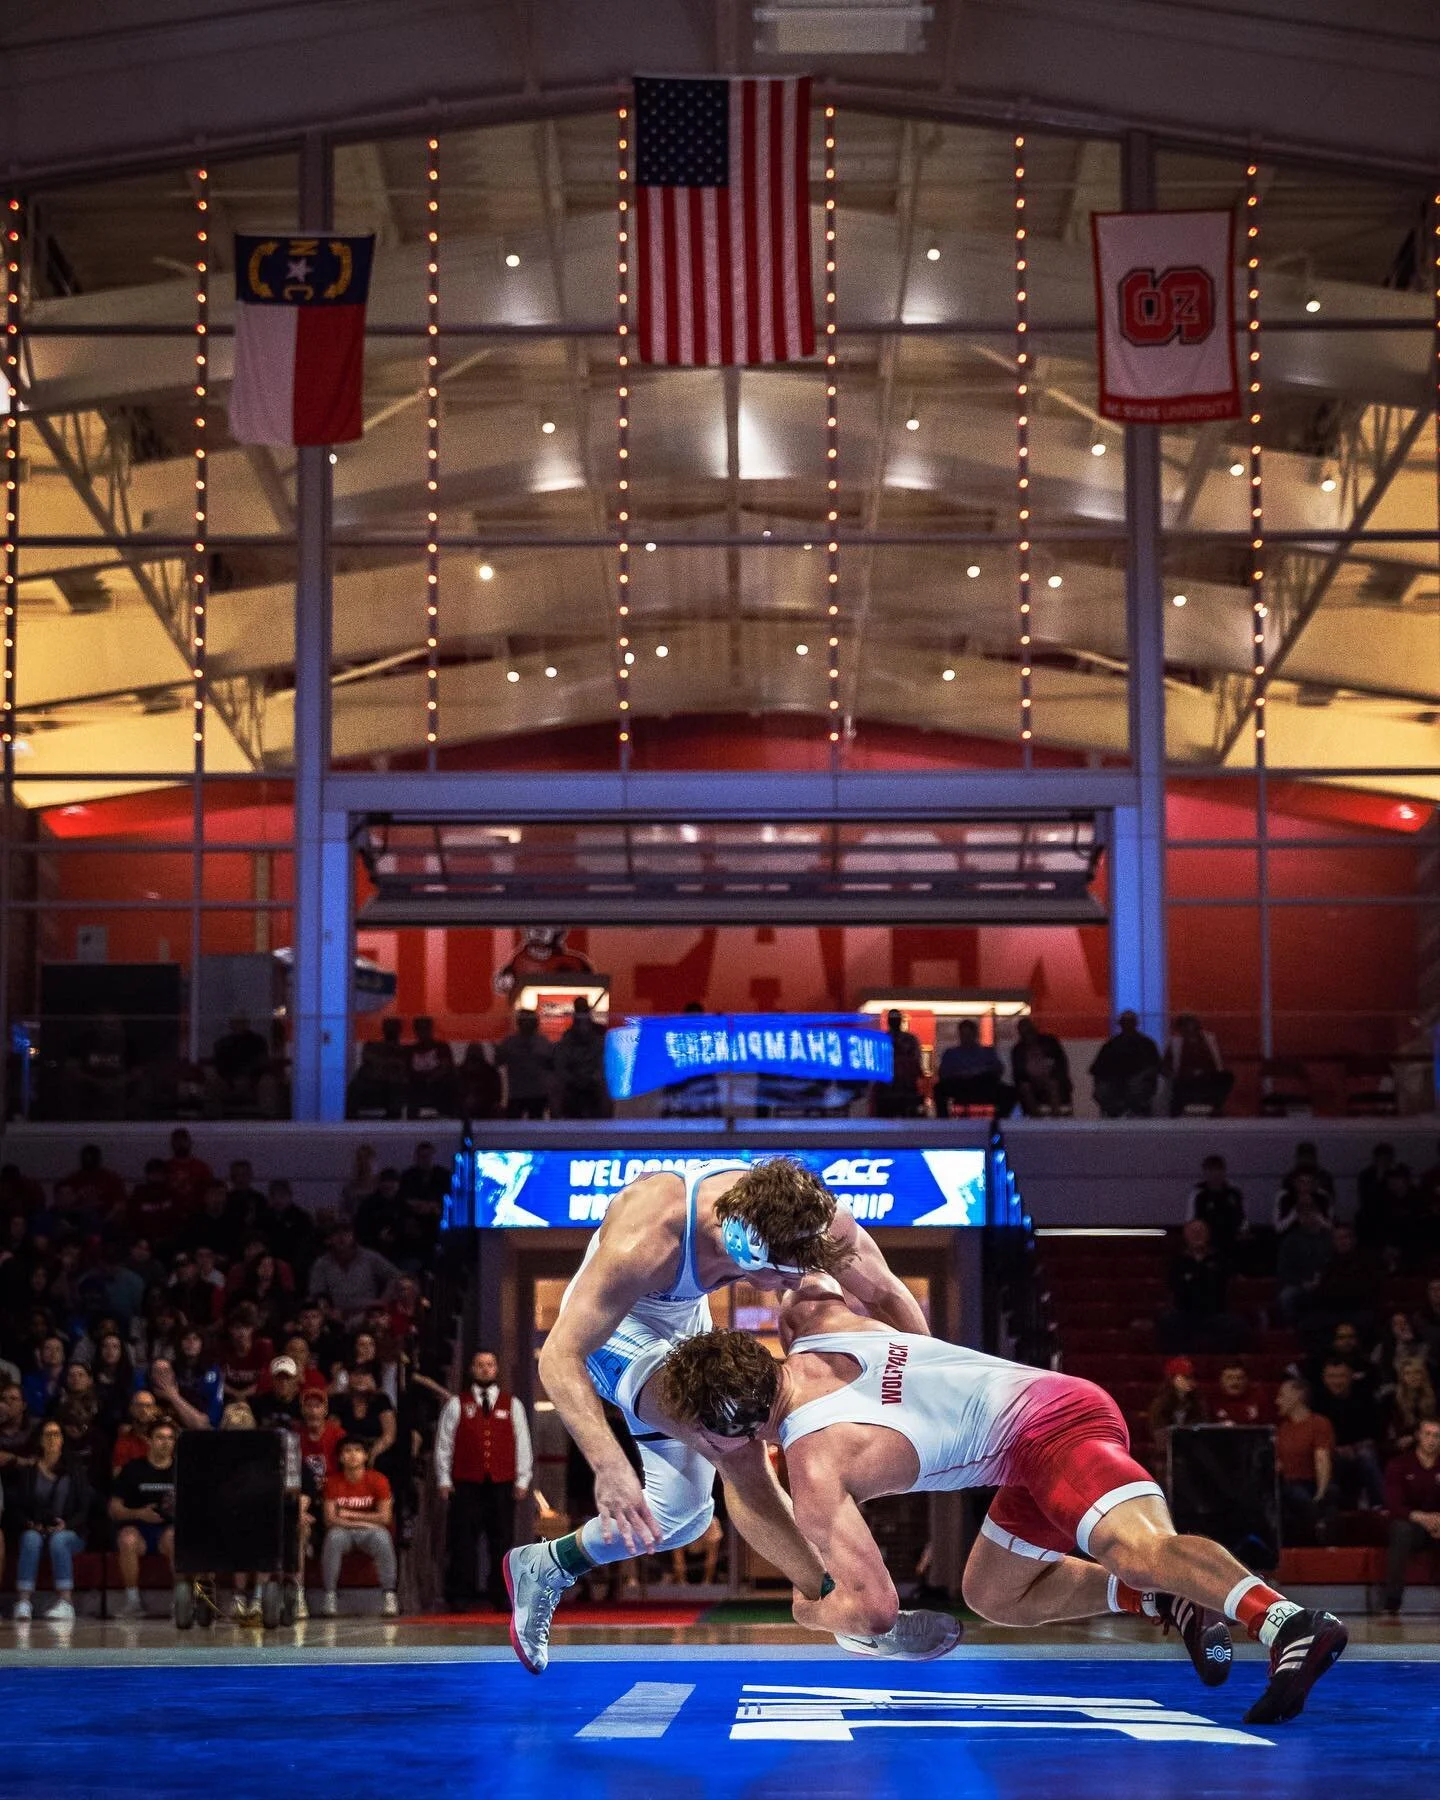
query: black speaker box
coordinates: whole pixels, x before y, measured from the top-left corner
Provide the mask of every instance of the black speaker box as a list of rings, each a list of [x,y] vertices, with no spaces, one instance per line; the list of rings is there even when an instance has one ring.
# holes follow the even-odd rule
[[[1167,1482],[1172,1514],[1178,1531],[1214,1538],[1250,1568],[1269,1570],[1278,1565],[1280,1550],[1280,1517],[1274,1433],[1271,1427],[1204,1425],[1172,1428],[1169,1432]]]
[[[180,1574],[266,1572],[282,1568],[284,1561],[284,1502],[287,1474],[287,1434],[279,1431],[216,1431],[183,1432],[176,1449],[175,1566]]]

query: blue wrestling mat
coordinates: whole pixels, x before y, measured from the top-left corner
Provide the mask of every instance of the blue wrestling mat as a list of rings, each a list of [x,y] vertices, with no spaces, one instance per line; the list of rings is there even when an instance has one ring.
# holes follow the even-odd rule
[[[1185,1664],[1115,1655],[1066,1658],[974,1652],[934,1664],[891,1665],[755,1649],[657,1651],[564,1650],[540,1681],[483,1651],[462,1661],[384,1651],[364,1660],[333,1660],[322,1650],[234,1663],[178,1654],[121,1667],[92,1660],[5,1669],[8,1726],[0,1768],[2,1793],[56,1800],[124,1796],[346,1796],[348,1800],[470,1796],[516,1800],[804,1800],[916,1800],[984,1796],[1007,1800],[1111,1800],[1120,1793],[1158,1800],[1249,1794],[1271,1799],[1440,1792],[1440,1667],[1435,1662],[1346,1660],[1318,1686],[1306,1716],[1288,1727],[1250,1732],[1240,1719],[1264,1679],[1259,1661],[1239,1662],[1226,1688],[1204,1691]]]

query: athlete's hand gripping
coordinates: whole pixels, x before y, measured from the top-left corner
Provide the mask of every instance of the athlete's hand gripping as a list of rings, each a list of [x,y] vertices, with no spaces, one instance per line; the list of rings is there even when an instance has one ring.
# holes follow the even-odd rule
[[[659,1539],[659,1529],[645,1498],[643,1486],[628,1461],[622,1459],[597,1470],[595,1478],[595,1501],[604,1540],[609,1543],[617,1533],[630,1554],[649,1550]]]

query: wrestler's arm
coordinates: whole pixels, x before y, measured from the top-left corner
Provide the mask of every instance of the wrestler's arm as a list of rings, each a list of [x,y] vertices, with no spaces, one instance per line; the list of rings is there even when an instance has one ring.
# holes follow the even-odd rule
[[[876,1243],[847,1211],[837,1211],[829,1235],[853,1252],[850,1258],[836,1270],[836,1279],[846,1294],[852,1298],[867,1315],[896,1330],[915,1335],[931,1335],[923,1312],[908,1288],[890,1269]]]
[[[895,1625],[899,1612],[898,1596],[879,1549],[832,1458],[822,1452],[805,1454],[803,1441],[786,1458],[798,1528],[819,1552],[836,1587],[822,1599],[813,1602],[797,1594],[792,1611],[797,1623],[814,1631],[868,1636],[884,1634]]]
[[[547,1395],[596,1476],[596,1504],[607,1541],[615,1530],[629,1549],[653,1543],[659,1534],[639,1481],[607,1421],[585,1365],[585,1358],[604,1344],[642,1294],[664,1286],[673,1274],[680,1239],[657,1218],[657,1202],[664,1203],[664,1187],[657,1195],[654,1176],[633,1183],[611,1205],[596,1252],[581,1271],[540,1354],[539,1373]]]

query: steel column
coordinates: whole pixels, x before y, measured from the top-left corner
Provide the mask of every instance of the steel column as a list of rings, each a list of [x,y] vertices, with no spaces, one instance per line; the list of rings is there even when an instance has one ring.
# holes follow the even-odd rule
[[[298,451],[297,485],[296,682],[294,713],[294,840],[295,934],[291,992],[293,1117],[298,1120],[342,1119],[350,1059],[353,914],[353,874],[346,813],[325,807],[324,789],[331,756],[331,578],[329,533],[332,491],[331,464],[323,446]],[[331,147],[324,138],[310,136],[301,151],[301,217],[304,228],[317,232],[331,228],[333,207]]]
[[[1127,426],[1125,482],[1129,552],[1126,583],[1130,756],[1138,790],[1136,804],[1115,810],[1109,866],[1111,993],[1113,1011],[1132,1009],[1140,1016],[1141,1028],[1160,1042],[1168,1035],[1165,864],[1165,684],[1162,559],[1162,502],[1160,448],[1157,426]],[[1154,149],[1147,134],[1133,131],[1125,139],[1123,171],[1124,205],[1133,211],[1154,208]]]

